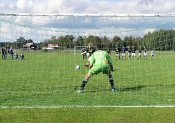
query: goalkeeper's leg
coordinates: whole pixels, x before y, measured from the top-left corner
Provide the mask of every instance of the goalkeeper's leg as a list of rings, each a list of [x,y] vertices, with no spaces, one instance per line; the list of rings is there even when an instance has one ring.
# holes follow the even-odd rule
[[[115,92],[116,89],[115,89],[113,77],[112,76],[110,72],[108,75],[110,86],[111,84],[112,92]]]
[[[91,74],[89,72],[85,77],[83,81],[82,82],[82,86],[81,84],[80,90],[79,90],[76,92],[82,93],[88,81],[88,80],[91,76]]]

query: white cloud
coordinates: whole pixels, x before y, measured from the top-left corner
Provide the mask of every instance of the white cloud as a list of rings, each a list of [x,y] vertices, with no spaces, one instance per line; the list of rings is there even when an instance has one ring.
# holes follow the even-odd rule
[[[0,8],[5,8],[6,6],[6,4],[4,3],[0,3]]]
[[[17,13],[69,13],[75,13],[94,14],[146,14],[150,14],[163,13],[161,14],[167,13],[171,13],[175,11],[175,1],[173,0],[126,0],[115,2],[102,1],[84,0],[17,0],[17,2],[15,3],[0,3],[0,8],[3,8],[2,12]]]
[[[16,9],[16,4],[15,6],[12,2],[10,5],[9,3],[9,9],[14,10]]]
[[[0,25],[3,30],[1,33],[1,38],[4,40],[12,40],[14,41],[21,36],[25,37],[26,39],[33,38],[34,42],[38,42],[48,39],[52,36],[57,36],[63,35],[72,34],[76,36],[80,35],[83,36],[94,35],[112,37],[116,35],[123,37],[126,36],[137,36],[141,37],[149,31],[151,32],[155,30],[163,28],[167,29],[174,28],[174,22],[171,23],[172,19],[170,18],[160,18],[138,17],[128,17],[130,16],[120,17],[116,16],[110,17],[103,16],[99,17],[93,16],[94,17],[85,16],[81,17],[61,16],[35,16],[32,14],[32,16],[17,16],[1,17],[0,15],[0,19],[6,19],[1,21],[0,20]],[[163,1],[165,0],[126,0],[112,3],[103,1],[104,2],[97,2],[89,0],[55,0],[19,0],[15,3],[9,3],[11,4],[4,3],[0,3],[0,7],[3,12],[16,13],[32,13],[45,14],[51,13],[70,14],[76,13],[77,14],[116,14],[114,15],[123,14],[155,14],[172,13],[175,8],[175,2],[171,0]]]

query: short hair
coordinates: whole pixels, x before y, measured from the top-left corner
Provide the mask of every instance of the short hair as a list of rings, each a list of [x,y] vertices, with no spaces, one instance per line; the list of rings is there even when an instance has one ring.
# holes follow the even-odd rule
[[[87,44],[91,46],[92,46],[94,45],[90,42],[90,43]]]
[[[97,44],[97,47],[95,47],[99,50],[102,50],[103,48],[102,44]],[[109,48],[108,47],[108,49],[109,49]]]

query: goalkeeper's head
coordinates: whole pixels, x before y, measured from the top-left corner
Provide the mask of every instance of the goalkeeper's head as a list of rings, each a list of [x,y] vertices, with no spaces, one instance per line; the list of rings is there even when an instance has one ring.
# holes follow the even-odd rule
[[[102,50],[103,48],[103,46],[101,44],[97,44],[96,50]]]

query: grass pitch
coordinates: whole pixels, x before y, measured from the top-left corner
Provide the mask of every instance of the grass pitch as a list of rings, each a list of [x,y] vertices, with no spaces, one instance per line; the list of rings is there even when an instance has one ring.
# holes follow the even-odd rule
[[[73,53],[57,52],[32,52],[28,53],[24,53],[25,57],[25,60],[0,60],[1,64],[0,85],[0,90],[1,94],[0,99],[0,106],[7,106],[11,107],[18,106],[35,106],[97,106],[164,106],[175,105],[175,99],[172,97],[175,97],[175,69],[174,60],[175,62],[174,52],[161,52],[157,53],[156,59],[150,59],[150,56],[148,56],[147,60],[137,60],[132,59],[120,60],[116,60],[114,52],[111,56],[113,60],[114,67],[113,78],[114,76],[115,85],[118,90],[117,92],[113,93],[111,91],[110,85],[108,81],[108,77],[103,74],[95,75],[91,78],[89,80],[85,89],[84,93],[80,94],[76,92],[81,84],[84,77],[89,70],[82,65],[86,64],[86,60],[82,59],[82,55],[78,52],[74,57]],[[79,64],[81,68],[79,70],[75,70],[75,65]]]
[[[2,110],[0,117],[1,121],[6,122],[59,122],[116,122],[174,122],[174,118],[171,116],[175,113],[173,108],[97,108],[93,108],[93,106],[138,106],[174,106],[175,102],[175,69],[174,60],[175,62],[174,52],[171,51],[167,52],[158,52],[155,59],[151,60],[149,54],[146,60],[136,60],[132,59],[120,60],[116,60],[114,52],[111,56],[113,60],[114,70],[113,74],[115,85],[118,91],[112,94],[107,76],[102,74],[95,75],[89,80],[84,93],[79,94],[77,91],[84,77],[89,70],[83,66],[86,62],[82,57],[80,53],[76,53],[75,57],[72,52],[24,52],[25,60],[0,60],[1,67],[0,68],[0,106]],[[80,65],[80,70],[75,70],[75,65]],[[64,107],[62,108],[46,108],[48,107]],[[63,108],[66,106],[71,107],[76,107],[74,108]],[[82,118],[76,118],[76,116],[80,116]],[[28,113],[25,116],[24,113]],[[161,115],[157,115],[158,112]],[[86,108],[81,108],[82,106]],[[87,106],[92,106],[88,108]]]

